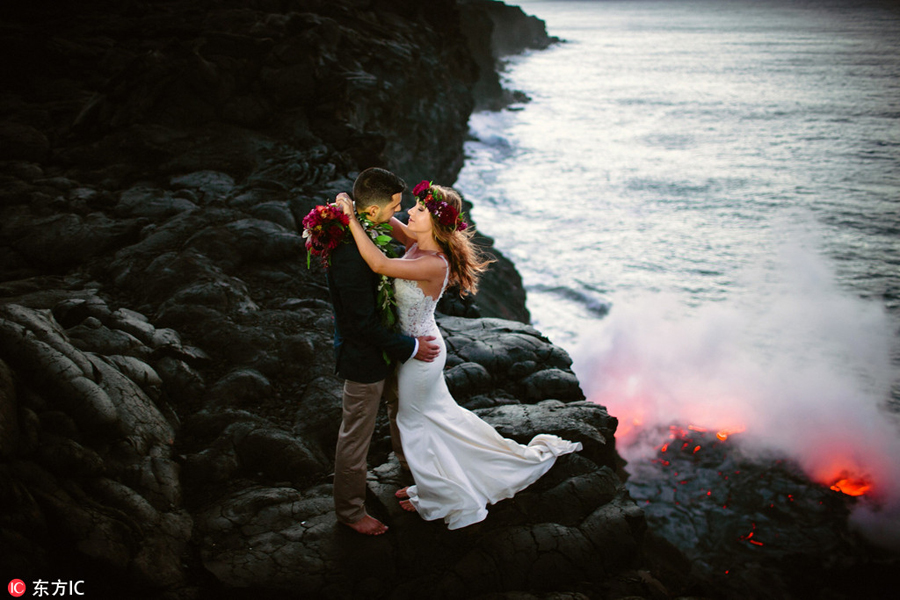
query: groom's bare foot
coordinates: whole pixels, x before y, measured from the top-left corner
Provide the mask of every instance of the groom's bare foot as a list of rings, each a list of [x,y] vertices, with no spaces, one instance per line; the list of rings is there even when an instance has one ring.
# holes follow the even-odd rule
[[[347,526],[361,534],[374,536],[384,534],[388,529],[385,525],[376,519],[368,515],[367,515],[355,523],[343,523]]]
[[[408,492],[409,486],[399,489],[395,492],[395,497],[401,500],[408,499],[409,497]]]
[[[399,501],[400,507],[409,512],[417,512],[417,509],[409,499]]]

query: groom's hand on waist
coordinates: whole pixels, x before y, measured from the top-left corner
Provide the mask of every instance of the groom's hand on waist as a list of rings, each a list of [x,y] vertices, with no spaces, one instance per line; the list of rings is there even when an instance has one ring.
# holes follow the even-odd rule
[[[415,359],[425,362],[431,362],[440,354],[440,346],[430,342],[436,338],[433,336],[421,336],[417,338],[418,342],[418,349],[413,357]]]

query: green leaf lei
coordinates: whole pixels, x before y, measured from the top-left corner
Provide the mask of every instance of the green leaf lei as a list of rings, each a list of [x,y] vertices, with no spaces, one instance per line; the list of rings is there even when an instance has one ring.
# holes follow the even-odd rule
[[[393,279],[385,275],[381,275],[381,279],[378,285],[376,301],[383,325],[389,329],[393,330],[397,327],[396,302],[394,290]],[[358,214],[359,220],[366,232],[378,248],[389,258],[396,258],[398,255],[391,243],[393,238],[390,234],[393,228],[389,223],[374,224],[366,214]],[[391,361],[385,356],[386,361]]]

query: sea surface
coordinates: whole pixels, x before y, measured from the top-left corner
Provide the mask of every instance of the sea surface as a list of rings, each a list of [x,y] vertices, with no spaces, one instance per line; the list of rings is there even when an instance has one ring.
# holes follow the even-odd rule
[[[624,451],[632,461],[647,451],[626,444],[630,430],[677,423],[741,433],[749,446],[791,454],[813,478],[827,484],[842,472],[875,483],[872,494],[890,503],[900,497],[898,466],[890,466],[900,451],[900,157],[900,13],[895,4],[844,0],[793,2],[737,0],[557,0],[514,3],[546,22],[548,32],[563,42],[507,60],[505,86],[526,93],[531,100],[502,111],[473,114],[466,163],[455,185],[474,203],[473,219],[515,263],[523,278],[534,325],[570,353],[586,395],[619,416]]]

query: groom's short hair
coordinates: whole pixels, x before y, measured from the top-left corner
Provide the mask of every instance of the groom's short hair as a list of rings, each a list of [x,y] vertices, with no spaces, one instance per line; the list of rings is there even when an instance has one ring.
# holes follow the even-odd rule
[[[353,188],[353,199],[356,203],[358,209],[364,209],[372,205],[383,207],[390,203],[395,194],[404,192],[407,188],[406,184],[403,179],[387,170],[376,167],[372,167],[361,172],[355,180]]]

